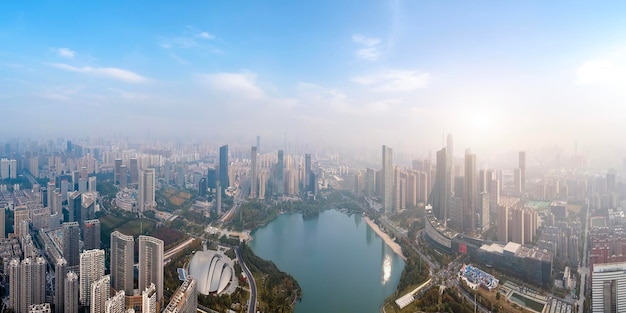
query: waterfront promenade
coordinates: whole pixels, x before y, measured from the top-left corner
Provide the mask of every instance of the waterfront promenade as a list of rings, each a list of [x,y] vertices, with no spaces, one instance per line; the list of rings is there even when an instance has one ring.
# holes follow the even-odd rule
[[[403,255],[402,250],[399,244],[394,241],[388,234],[381,230],[379,226],[375,223],[367,216],[363,217],[367,223],[375,232],[378,236],[382,238],[385,243],[386,244],[398,255],[405,261],[406,261],[406,257]]]

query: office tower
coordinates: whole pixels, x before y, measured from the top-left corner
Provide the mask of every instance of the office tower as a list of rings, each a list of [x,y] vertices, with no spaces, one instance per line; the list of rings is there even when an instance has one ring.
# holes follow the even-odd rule
[[[96,176],[90,176],[92,177],[88,177],[88,191],[91,192],[96,192],[97,190],[97,180]]]
[[[487,230],[489,228],[490,224],[490,197],[488,192],[481,192],[479,195],[478,199],[479,201],[478,205],[480,217],[479,223],[481,224],[479,226],[483,232]]]
[[[447,207],[449,195],[448,196],[447,175],[447,157],[446,148],[443,148],[436,153],[437,160],[436,167],[436,172],[434,182],[429,199],[428,199],[433,208],[433,212],[434,216],[445,224],[447,220]]]
[[[282,195],[284,194],[284,154],[283,150],[278,150],[278,157],[276,169],[276,186],[275,190],[277,194]]]
[[[66,260],[69,267],[73,267],[79,265],[80,253],[79,246],[80,234],[80,230],[78,222],[67,222],[62,224],[63,230],[63,256]]]
[[[593,267],[591,277],[592,298],[591,305],[591,312],[595,313],[616,312],[626,312],[626,262],[616,262],[618,263],[596,264]]]
[[[199,180],[198,185],[198,196],[202,197],[206,197],[208,189],[207,180],[205,177],[203,177]]]
[[[139,175],[139,171],[137,158],[130,158],[129,163],[129,169],[130,183],[133,184],[138,183]]]
[[[122,180],[122,159],[115,159],[114,164],[114,184],[119,185]]]
[[[303,185],[305,192],[312,191],[311,188],[312,187],[310,183],[312,171],[311,173],[312,166],[311,165],[311,154],[305,154],[305,158],[304,179],[304,183]]]
[[[258,135],[257,134],[256,141],[256,146],[258,150],[259,153],[261,153],[260,146],[261,137]]]
[[[169,303],[163,312],[166,313],[195,313],[197,310],[197,284],[196,280],[192,277],[188,276],[181,286],[179,287],[171,298]]]
[[[106,275],[101,277],[93,282],[91,286],[90,293],[90,300],[89,304],[90,308],[90,313],[105,313],[106,309],[106,302],[110,296],[110,275]]]
[[[156,286],[152,282],[146,289],[142,291],[142,313],[156,313],[157,311],[157,299]]]
[[[458,232],[463,232],[463,198],[459,196],[455,196],[448,199],[447,210],[447,227],[454,230]]]
[[[0,206],[0,240],[6,238],[5,225],[6,213],[6,209],[2,206]]]
[[[105,268],[105,250],[87,250],[80,254],[80,294],[79,296],[81,305],[90,306],[92,285],[96,281],[104,276]]]
[[[250,175],[250,198],[255,199],[259,196],[257,195],[258,189],[258,177],[257,154],[257,147],[252,145],[251,152]]]
[[[475,216],[475,212],[477,205],[476,196],[477,198],[476,177],[476,155],[468,152],[465,155],[465,164],[464,189],[463,200],[464,204],[463,215],[463,231],[470,232],[476,228]]]
[[[526,191],[526,151],[520,151],[519,154],[519,159],[520,179],[520,193],[525,193]]]
[[[229,172],[228,149],[228,145],[224,145],[219,148],[219,180],[221,184],[222,188],[226,189],[230,186],[229,177]]]
[[[447,169],[447,175],[449,191],[451,196],[454,195],[455,188],[454,184],[454,180],[455,176],[454,169],[453,138],[452,134],[448,134],[447,137],[446,147],[447,157],[446,161]],[[456,195],[460,197],[462,195]]]
[[[105,307],[104,312],[107,313],[124,313],[126,312],[125,301],[125,293],[123,290],[115,293],[115,295],[105,301]]]
[[[391,148],[384,145],[382,147],[382,184],[383,206],[383,211],[386,213],[390,213],[393,208],[393,183],[394,179],[393,164],[393,153]]]
[[[163,266],[164,244],[162,240],[148,236],[139,236],[139,290],[144,290],[152,283],[154,283],[157,289],[157,302],[161,302],[163,298]]]
[[[28,223],[29,217],[29,211],[27,206],[23,205],[21,206],[16,206],[14,210],[14,232],[16,236],[20,236],[20,237],[26,234],[28,234],[28,229],[20,229],[23,225],[22,221],[27,221]]]
[[[78,276],[75,272],[71,271],[66,274],[64,282],[64,300],[63,313],[78,313],[79,305],[79,280]]]
[[[55,276],[54,293],[54,297],[55,313],[62,313],[64,306],[64,293],[65,279],[67,272],[67,263],[65,259],[61,257],[55,261],[55,270],[54,272]]]
[[[87,192],[88,190],[88,182],[87,178],[79,178],[78,181],[78,188],[77,190],[82,193]]]
[[[127,165],[123,164],[122,164],[120,168],[120,172],[119,177],[120,181],[119,182],[119,187],[122,188],[126,188],[128,183],[128,170]]]
[[[498,207],[497,216],[497,240],[501,242],[508,242],[509,226],[509,209],[508,205],[503,205]]]
[[[222,215],[221,214],[221,210],[222,206],[221,199],[222,193],[221,182],[219,181],[217,181],[216,196],[216,211],[218,216]]]
[[[129,295],[133,295],[133,274],[134,252],[134,240],[132,236],[125,235],[115,230],[111,235],[110,261],[111,283],[112,287],[116,290],[123,290]]]
[[[148,168],[140,173],[138,188],[138,211],[143,212],[147,209],[153,208],[156,206],[155,197],[155,168]]]
[[[208,188],[213,190],[216,189],[217,178],[218,178],[217,174],[217,170],[214,168],[209,168],[207,174],[207,186]]]
[[[100,249],[100,221],[97,219],[90,220],[85,220],[83,223],[82,235],[84,244],[83,249],[86,250]]]
[[[514,194],[517,196],[521,196],[522,192],[521,170],[522,169],[516,168],[515,168],[514,171]]]

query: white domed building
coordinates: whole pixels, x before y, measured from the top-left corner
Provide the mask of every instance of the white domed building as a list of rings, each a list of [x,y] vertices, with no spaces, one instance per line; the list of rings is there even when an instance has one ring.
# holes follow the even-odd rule
[[[234,270],[228,257],[218,252],[208,250],[210,251],[200,251],[196,252],[191,261],[189,267],[189,274],[197,280],[197,291],[204,296],[213,293],[219,294],[224,291],[231,281],[234,275]]]

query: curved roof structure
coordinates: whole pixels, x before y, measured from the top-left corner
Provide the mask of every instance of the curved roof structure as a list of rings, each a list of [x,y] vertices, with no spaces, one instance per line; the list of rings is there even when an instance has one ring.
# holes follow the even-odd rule
[[[210,293],[220,293],[227,287],[233,276],[234,271],[229,263],[225,261],[225,256],[214,251],[200,251],[195,254],[190,263],[189,270],[191,276],[197,279],[197,291],[203,295],[207,295]]]

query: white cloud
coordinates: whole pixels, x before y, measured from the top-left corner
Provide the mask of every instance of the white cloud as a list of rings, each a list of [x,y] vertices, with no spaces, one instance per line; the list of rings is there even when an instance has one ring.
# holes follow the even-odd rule
[[[381,55],[380,49],[381,41],[380,39],[367,37],[359,34],[352,35],[352,41],[362,47],[355,52],[358,58],[371,61],[376,61]]]
[[[49,92],[51,93],[46,93],[38,95],[40,96],[40,97],[52,100],[66,101],[70,99],[68,96],[57,93],[55,93]]]
[[[73,72],[84,73],[92,75],[105,77],[122,81],[132,83],[141,83],[148,82],[149,79],[131,71],[123,69],[118,68],[106,67],[75,67],[70,65],[58,63],[52,63],[51,66],[64,70]]]
[[[407,92],[422,88],[427,88],[431,76],[430,73],[420,73],[416,71],[404,70],[386,70],[375,74],[353,77],[352,81],[362,85],[370,87],[370,90],[376,92]]]
[[[214,35],[207,32],[200,32],[197,36],[200,38],[210,40],[215,39],[215,37]]]
[[[235,73],[224,72],[202,75],[199,76],[201,82],[207,84],[212,89],[219,92],[240,96],[252,100],[261,100],[266,98],[266,94],[257,84],[257,74],[249,71],[243,71],[245,72]]]
[[[55,52],[56,52],[59,57],[69,58],[73,58],[75,57],[77,53],[74,51],[68,48],[50,48]]]
[[[576,70],[576,84],[580,85],[601,84],[611,84],[618,83],[623,84],[626,80],[626,66],[608,58],[596,59],[584,63]]]

